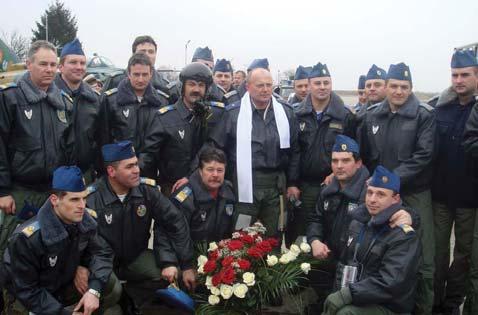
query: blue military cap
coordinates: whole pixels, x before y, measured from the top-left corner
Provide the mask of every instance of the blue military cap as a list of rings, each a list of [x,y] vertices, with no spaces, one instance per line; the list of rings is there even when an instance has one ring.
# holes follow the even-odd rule
[[[331,76],[326,64],[323,64],[319,62],[319,63],[314,66],[313,67],[309,73],[309,74],[308,78],[323,77],[329,77]]]
[[[157,297],[165,303],[173,307],[178,308],[185,310],[189,312],[194,312],[195,304],[194,300],[187,294],[183,291],[179,289],[173,284],[168,287],[169,288],[163,289],[158,289],[156,292]]]
[[[344,135],[337,135],[336,138],[334,145],[332,149],[332,152],[346,152],[355,153],[359,154],[359,147],[356,141],[349,137]]]
[[[360,75],[358,83],[358,88],[356,89],[361,90],[365,89],[366,76],[364,75]]]
[[[400,180],[399,176],[380,165],[376,167],[376,168],[369,182],[369,186],[389,189],[397,193],[400,191]]]
[[[225,59],[218,59],[215,64],[214,68],[213,69],[213,73],[217,72],[215,71],[226,72],[233,72],[233,70],[230,61],[229,61]]]
[[[54,190],[72,192],[80,192],[85,191],[86,187],[81,170],[76,166],[60,166],[53,172],[52,189]]]
[[[60,57],[63,57],[67,55],[82,55],[84,56],[85,54],[82,48],[82,46],[78,38],[75,38],[74,40],[64,45],[63,49],[62,49]]]
[[[201,47],[196,48],[196,49],[192,58],[192,62],[194,62],[200,59],[211,61],[215,61],[214,60],[211,48],[210,50],[207,46],[203,48]]]
[[[377,79],[386,80],[387,73],[384,69],[380,68],[374,64],[373,64],[371,68],[369,70],[366,76],[366,80],[372,80]]]
[[[476,56],[474,56],[473,52],[469,50],[458,50],[454,52],[454,53],[451,60],[451,68],[457,68],[474,67],[478,66],[478,61]]]
[[[408,81],[412,84],[412,80],[411,73],[409,68],[404,62],[396,64],[391,64],[388,71],[386,78],[387,79],[392,79]]]
[[[269,63],[267,58],[263,58],[261,59],[254,59],[251,63],[247,69],[248,72],[257,68],[262,68],[268,70],[269,70]]]
[[[103,145],[102,150],[103,160],[106,162],[111,162],[123,160],[131,158],[135,156],[134,148],[131,141],[125,140],[127,141],[123,141],[116,143]]]
[[[310,71],[311,69],[310,67],[306,67],[299,65],[295,73],[294,80],[298,80],[307,79]]]

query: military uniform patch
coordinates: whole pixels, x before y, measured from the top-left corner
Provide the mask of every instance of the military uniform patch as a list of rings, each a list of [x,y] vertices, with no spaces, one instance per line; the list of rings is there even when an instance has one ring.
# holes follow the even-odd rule
[[[221,108],[225,108],[225,104],[221,102],[215,102],[211,101],[210,104],[210,106],[215,107]]]
[[[414,231],[413,227],[410,226],[406,224],[402,224],[401,226],[400,224],[400,227],[406,234],[410,232],[414,232]]]
[[[329,128],[337,129],[342,130],[343,128],[342,124],[336,123],[330,123],[329,126]]]
[[[32,109],[28,110],[24,110],[25,115],[27,118],[27,119],[31,120],[32,116]]]
[[[234,211],[234,205],[232,204],[226,204],[225,207],[226,214],[229,216],[233,216],[232,215]]]
[[[206,221],[207,212],[204,212],[204,211],[200,213],[201,221],[204,222]]]
[[[110,225],[112,222],[112,213],[108,215],[109,214],[106,214],[104,215],[106,223]]]
[[[301,131],[304,131],[306,123],[304,122],[300,122],[299,126]]]
[[[358,206],[358,204],[354,203],[349,203],[347,209],[348,213],[349,213],[355,210]]]
[[[235,95],[239,93],[235,90],[233,90],[229,92],[224,95],[224,96],[226,99],[230,98],[230,97]]]
[[[378,132],[379,128],[378,124],[377,126],[372,126],[372,132],[374,135]]]
[[[145,184],[151,186],[156,186],[156,181],[153,179],[145,177],[141,177],[140,179],[140,183],[143,184]]]
[[[97,214],[95,210],[89,208],[85,208],[85,209],[89,214],[89,215],[95,219],[97,219]]]
[[[192,192],[192,191],[189,187],[185,186],[175,197],[175,199],[182,203]]]
[[[40,226],[38,221],[36,221],[31,224],[25,227],[22,231],[22,232],[25,236],[29,237],[35,233],[36,231],[40,229]]]
[[[137,215],[140,217],[144,217],[146,215],[147,209],[145,205],[139,205],[136,211]]]
[[[57,116],[59,120],[63,123],[67,123],[66,114],[67,113],[63,110],[57,110]]]
[[[328,211],[326,210],[328,210],[329,202],[328,201],[324,201],[324,210]]]
[[[114,89],[111,89],[105,92],[105,95],[108,96],[109,96],[117,92],[119,90],[116,88],[112,88]]]
[[[56,256],[52,256],[48,257],[49,261],[50,268],[51,266],[52,268],[55,267],[55,266],[57,262],[58,256],[54,255]]]
[[[129,109],[124,110],[122,111],[123,115],[127,118],[129,117]]]
[[[164,97],[168,99],[169,99],[170,96],[166,93],[158,89],[158,90],[155,91],[159,92],[157,93]]]
[[[72,103],[74,102],[72,98],[69,94],[62,90],[61,91],[62,95],[66,98]]]
[[[169,105],[167,106],[161,107],[158,111],[161,115],[165,113],[174,109],[174,105]]]
[[[86,190],[88,195],[96,191],[97,189],[95,185],[91,185],[87,187]]]

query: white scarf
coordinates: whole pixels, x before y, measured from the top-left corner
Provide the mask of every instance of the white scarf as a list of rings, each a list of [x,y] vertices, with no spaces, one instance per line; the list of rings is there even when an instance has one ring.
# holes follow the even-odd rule
[[[238,184],[238,188],[239,202],[249,203],[253,203],[252,163],[252,144],[251,140],[252,136],[252,107],[249,94],[247,91],[242,98],[238,117],[236,134],[237,139],[236,148],[236,165]],[[290,133],[289,122],[283,107],[272,95],[272,104],[276,125],[280,140],[280,148],[283,149],[290,148]]]

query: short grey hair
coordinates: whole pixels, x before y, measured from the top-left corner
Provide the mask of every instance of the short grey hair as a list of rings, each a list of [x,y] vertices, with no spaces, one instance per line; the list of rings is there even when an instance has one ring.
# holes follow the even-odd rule
[[[34,57],[34,54],[38,52],[38,50],[42,48],[44,49],[48,49],[54,52],[56,56],[57,52],[56,47],[51,43],[45,40],[38,40],[34,42],[33,42],[30,47],[27,55],[27,59],[31,61],[33,61]]]

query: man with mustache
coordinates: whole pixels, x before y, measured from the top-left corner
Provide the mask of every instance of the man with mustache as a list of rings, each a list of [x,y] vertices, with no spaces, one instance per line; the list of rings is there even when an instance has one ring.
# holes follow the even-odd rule
[[[0,260],[2,260],[7,240],[13,230],[19,222],[33,216],[43,204],[49,195],[48,191],[53,171],[57,167],[65,160],[64,134],[67,129],[72,123],[70,119],[73,108],[72,100],[66,93],[62,93],[53,82],[57,69],[57,60],[56,49],[51,43],[44,41],[35,41],[30,47],[26,63],[28,70],[17,83],[12,83],[0,87],[0,204],[1,214],[4,218],[0,236]]]
[[[152,135],[155,131],[154,117],[159,109],[167,104],[167,100],[154,88],[151,82],[153,67],[150,59],[144,53],[136,53],[128,60],[128,77],[121,81],[117,88],[105,92],[101,105],[101,112],[102,144],[128,140],[132,142],[135,148],[139,163],[142,175],[153,178],[157,178],[157,171],[154,153],[154,143]]]
[[[472,108],[476,101],[474,96],[478,91],[478,63],[472,51],[455,51],[452,57],[451,64],[451,88],[444,91],[439,97],[435,106],[438,142],[438,154],[436,159],[432,190],[436,248],[435,262],[436,266],[435,279],[435,291],[434,314],[458,314],[460,306],[464,299],[469,266],[476,212],[478,206],[477,185],[466,166],[465,151],[462,144],[465,125],[470,115]],[[454,224],[455,242],[453,260],[450,266],[450,237]]]

